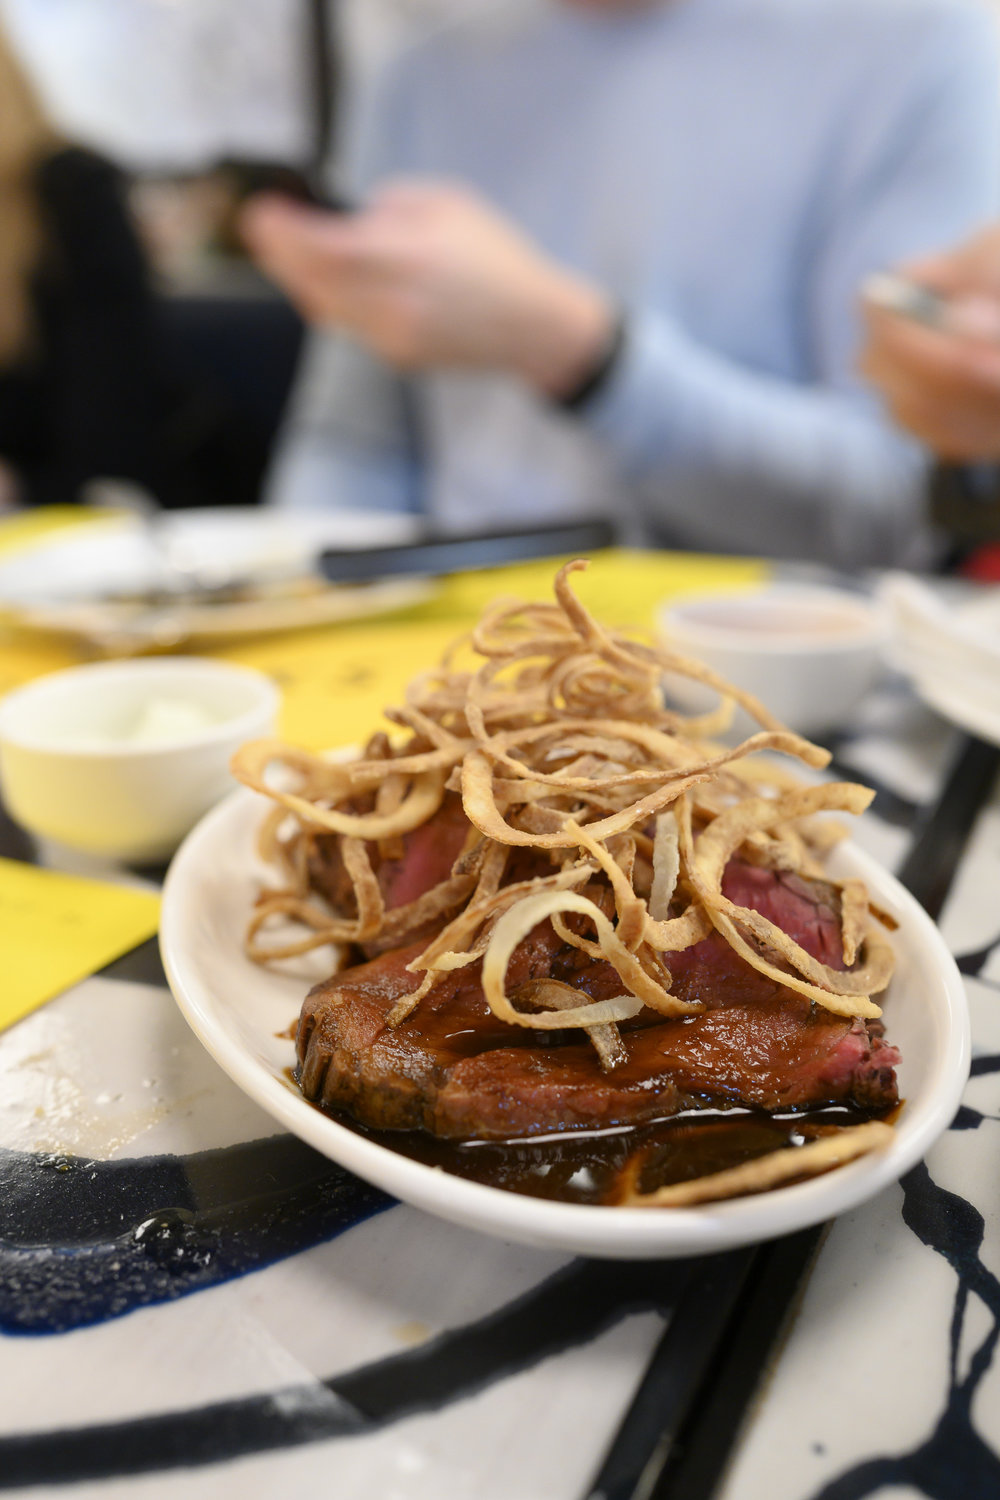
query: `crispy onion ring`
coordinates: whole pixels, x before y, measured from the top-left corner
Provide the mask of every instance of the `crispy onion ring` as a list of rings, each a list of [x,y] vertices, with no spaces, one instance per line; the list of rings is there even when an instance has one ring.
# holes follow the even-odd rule
[[[699,1014],[702,1006],[684,1002],[669,994],[643,967],[635,955],[624,946],[607,917],[596,904],[580,894],[568,891],[547,891],[524,899],[504,914],[497,923],[483,959],[483,990],[495,1016],[512,1024],[548,1029],[599,1024],[626,1019],[638,1013],[644,1004],[667,1016]],[[533,928],[556,913],[573,912],[586,916],[595,926],[603,958],[616,970],[631,995],[604,1002],[591,1002],[573,1011],[543,1012],[543,1019],[516,1012],[505,991],[505,973],[514,950]]]
[[[675,891],[680,870],[680,855],[676,816],[673,811],[667,811],[657,816],[653,850],[653,880],[648,906],[649,917],[656,923],[668,920],[669,908]]]
[[[409,832],[425,823],[440,807],[444,789],[444,777],[440,769],[432,769],[416,774],[406,795],[393,812],[363,814],[339,812],[299,795],[272,786],[265,780],[268,767],[275,762],[301,765],[301,752],[293,761],[282,743],[271,740],[259,740],[243,746],[232,759],[233,774],[245,784],[267,796],[297,816],[306,824],[358,839],[377,840]],[[347,769],[311,757],[312,763],[331,773],[330,779],[334,784],[339,777],[348,778]],[[399,767],[390,762],[381,762],[381,777],[389,769],[394,774],[399,774]],[[345,787],[341,794],[349,794]]]
[[[580,993],[571,986],[562,982],[549,979],[540,979],[527,982],[519,987],[515,997],[519,1003],[527,1002],[540,1007],[547,1005],[554,1010],[567,1010],[579,1006]],[[627,1052],[615,1023],[590,1025],[586,1031],[597,1052],[603,1070],[609,1072],[616,1066],[627,1060]]]
[[[814,958],[786,933],[755,910],[735,904],[722,896],[721,885],[725,864],[739,846],[748,825],[762,831],[800,816],[806,816],[822,810],[861,812],[871,803],[872,791],[853,784],[828,783],[787,793],[776,800],[752,799],[719,816],[695,843],[692,880],[703,879],[713,908],[733,919],[738,926],[778,953],[814,985],[844,995],[866,996],[885,988],[892,974],[893,960],[889,945],[866,927],[868,955],[862,968],[854,971],[835,970]],[[856,952],[857,932],[853,936]]]
[[[895,1136],[892,1127],[880,1121],[870,1121],[861,1125],[847,1127],[803,1146],[776,1150],[733,1168],[661,1188],[644,1195],[630,1186],[619,1200],[622,1206],[679,1208],[766,1191],[798,1178],[814,1176],[876,1150],[885,1149]]]
[[[624,1056],[612,1011],[644,1003],[667,1016],[691,1013],[674,995],[662,955],[688,948],[716,930],[750,966],[839,1015],[875,1017],[880,1013],[870,996],[885,987],[893,965],[889,943],[860,881],[840,885],[843,970],[823,964],[755,910],[737,905],[722,895],[723,871],[735,855],[785,876],[824,879],[821,859],[842,832],[821,811],[860,811],[871,794],[835,784],[807,789],[759,754],[775,752],[821,768],[829,753],[784,729],[760,704],[696,662],[596,622],[572,591],[577,561],[559,570],[553,604],[496,601],[473,631],[448,649],[440,666],[417,677],[387,718],[409,737],[395,744],[378,732],[360,757],[339,763],[267,740],[244,747],[232,761],[235,774],[274,803],[261,838],[261,852],[280,872],[285,886],[262,897],[248,932],[249,952],[262,963],[325,944],[363,943],[370,954],[401,945],[413,932],[442,924],[410,967],[420,982],[397,1003],[389,1022],[396,1025],[447,975],[483,959],[493,998],[509,1024],[549,1029],[583,1026],[607,1068]],[[562,941],[615,968],[629,993],[609,1002],[582,1004],[572,987],[534,981],[533,1000],[549,995],[540,1021],[504,990],[509,935],[547,918]],[[386,910],[379,878],[383,864],[406,859],[409,839],[459,792],[471,831],[448,876],[405,906]],[[683,673],[720,693],[718,708],[694,719],[664,705],[660,682],[665,671]],[[728,750],[709,741],[739,702],[764,728]],[[282,916],[307,929],[298,942],[267,948],[260,931]],[[288,778],[268,779],[272,763]]]
[[[679,812],[678,819],[682,856],[685,860],[689,881],[710,921],[739,956],[762,974],[818,1003],[835,1014],[854,1017],[875,1018],[881,1016],[881,1010],[866,995],[837,992],[806,981],[794,974],[780,969],[761,954],[746,941],[733,919],[722,907],[724,900],[717,888],[704,877],[695,858],[689,805],[683,804]],[[790,947],[802,952],[787,935],[781,934]],[[845,978],[839,971],[829,971],[836,977]],[[742,914],[748,909],[736,908]]]

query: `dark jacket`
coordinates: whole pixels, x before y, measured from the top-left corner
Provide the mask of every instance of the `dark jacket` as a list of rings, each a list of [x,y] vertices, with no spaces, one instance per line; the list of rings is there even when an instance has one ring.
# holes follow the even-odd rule
[[[73,502],[87,479],[111,476],[136,480],[157,492],[165,482],[163,428],[170,399],[165,380],[153,297],[143,251],[126,207],[123,178],[111,164],[84,149],[66,148],[46,159],[36,171],[45,247],[29,288],[35,327],[31,350],[14,366],[0,371],[0,455],[18,471],[27,503]]]

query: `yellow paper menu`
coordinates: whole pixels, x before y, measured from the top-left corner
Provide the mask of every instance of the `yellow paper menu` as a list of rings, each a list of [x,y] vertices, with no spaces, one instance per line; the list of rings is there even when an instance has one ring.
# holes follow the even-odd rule
[[[159,919],[159,896],[153,893],[42,869],[0,858],[0,1030],[12,1025],[37,1007],[156,933]]]
[[[294,743],[316,750],[364,742],[382,723],[382,708],[403,701],[406,685],[418,673],[435,666],[446,646],[476,621],[485,605],[500,594],[550,602],[557,560],[547,559],[447,577],[440,581],[433,598],[400,614],[242,641],[214,649],[212,653],[270,674],[283,693],[280,733]],[[616,626],[654,627],[656,606],[687,593],[740,591],[762,586],[770,574],[767,565],[756,560],[617,550],[596,555],[589,570],[574,579],[574,588],[585,604],[600,618]]]

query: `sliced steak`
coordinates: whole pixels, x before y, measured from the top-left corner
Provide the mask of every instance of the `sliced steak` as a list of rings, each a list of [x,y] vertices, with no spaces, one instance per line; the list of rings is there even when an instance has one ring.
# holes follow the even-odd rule
[[[460,854],[470,826],[463,810],[461,797],[448,793],[435,816],[400,840],[402,847],[397,858],[381,858],[377,843],[368,844],[369,856],[375,869],[386,907],[391,909],[407,904],[448,878],[453,865]],[[349,916],[353,914],[353,886],[341,860],[339,835],[323,834],[317,838],[309,867],[310,884],[329,902],[336,915]]]
[[[403,849],[399,858],[382,861],[377,872],[386,908],[392,909],[408,904],[447,879],[461,852],[470,828],[460,796],[448,793],[435,817],[403,837]]]
[[[793,874],[779,874],[734,858],[727,864],[723,880],[723,894],[734,903],[756,911],[780,928],[812,956],[833,969],[844,969],[843,950],[838,895],[833,887],[822,881],[806,881]]]
[[[445,1138],[504,1139],[576,1128],[645,1123],[697,1103],[746,1104],[773,1110],[851,1101],[875,1110],[896,1103],[895,1052],[858,1021],[832,1015],[752,969],[715,934],[686,952],[668,957],[677,995],[706,1003],[704,1014],[668,1021],[646,1010],[622,1032],[628,1059],[606,1075],[592,1047],[580,1032],[548,1035],[508,1026],[492,1016],[481,990],[478,965],[446,977],[404,1024],[390,1030],[385,1019],[397,999],[414,988],[417,978],[404,967],[421,950],[420,942],[355,968],[314,989],[304,1004],[297,1037],[302,1089],[308,1097],[328,1106],[344,1108],[367,1126],[394,1129],[422,1128]],[[813,896],[808,886],[745,867],[727,872],[727,894],[783,924],[791,910],[798,941],[829,963],[839,956],[839,923],[825,887]],[[536,976],[562,977],[596,998],[622,990],[615,971],[561,945],[548,924],[543,924],[516,950],[507,979],[511,989]]]
[[[459,796],[448,793],[436,814],[418,828],[400,839],[401,849],[397,858],[382,858],[377,842],[368,844],[368,851],[387,910],[392,910],[409,904],[447,879],[463,848],[470,827]],[[309,885],[325,898],[336,916],[352,917],[356,913],[353,885],[342,860],[339,835],[318,836],[309,864]],[[411,931],[410,937],[427,940],[439,927],[449,912]],[[363,956],[372,957],[383,951],[385,944],[377,940],[360,946]]]

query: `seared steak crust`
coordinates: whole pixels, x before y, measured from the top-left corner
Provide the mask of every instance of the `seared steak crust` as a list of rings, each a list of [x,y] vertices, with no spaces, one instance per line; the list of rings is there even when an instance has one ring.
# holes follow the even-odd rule
[[[579,1032],[548,1035],[503,1025],[488,1011],[476,965],[445,977],[404,1024],[390,1030],[385,1019],[397,999],[414,988],[419,977],[405,970],[423,943],[378,957],[314,988],[303,1006],[297,1037],[301,1085],[307,1098],[343,1109],[371,1128],[424,1129],[449,1139],[503,1139],[581,1128],[641,1124],[699,1103],[758,1106],[771,1111],[849,1101],[873,1110],[890,1107],[897,1099],[893,1068],[899,1055],[857,1020],[834,1016],[750,968],[715,934],[684,953],[668,956],[675,994],[705,1003],[704,1014],[669,1021],[646,1010],[622,1030],[628,1060],[605,1074],[590,1043]],[[791,881],[734,862],[726,876],[727,895],[766,914],[827,963],[839,962],[839,920],[828,888]],[[566,979],[596,998],[622,990],[614,971],[561,944],[548,924],[543,924],[516,950],[509,974],[511,988],[545,974]]]

